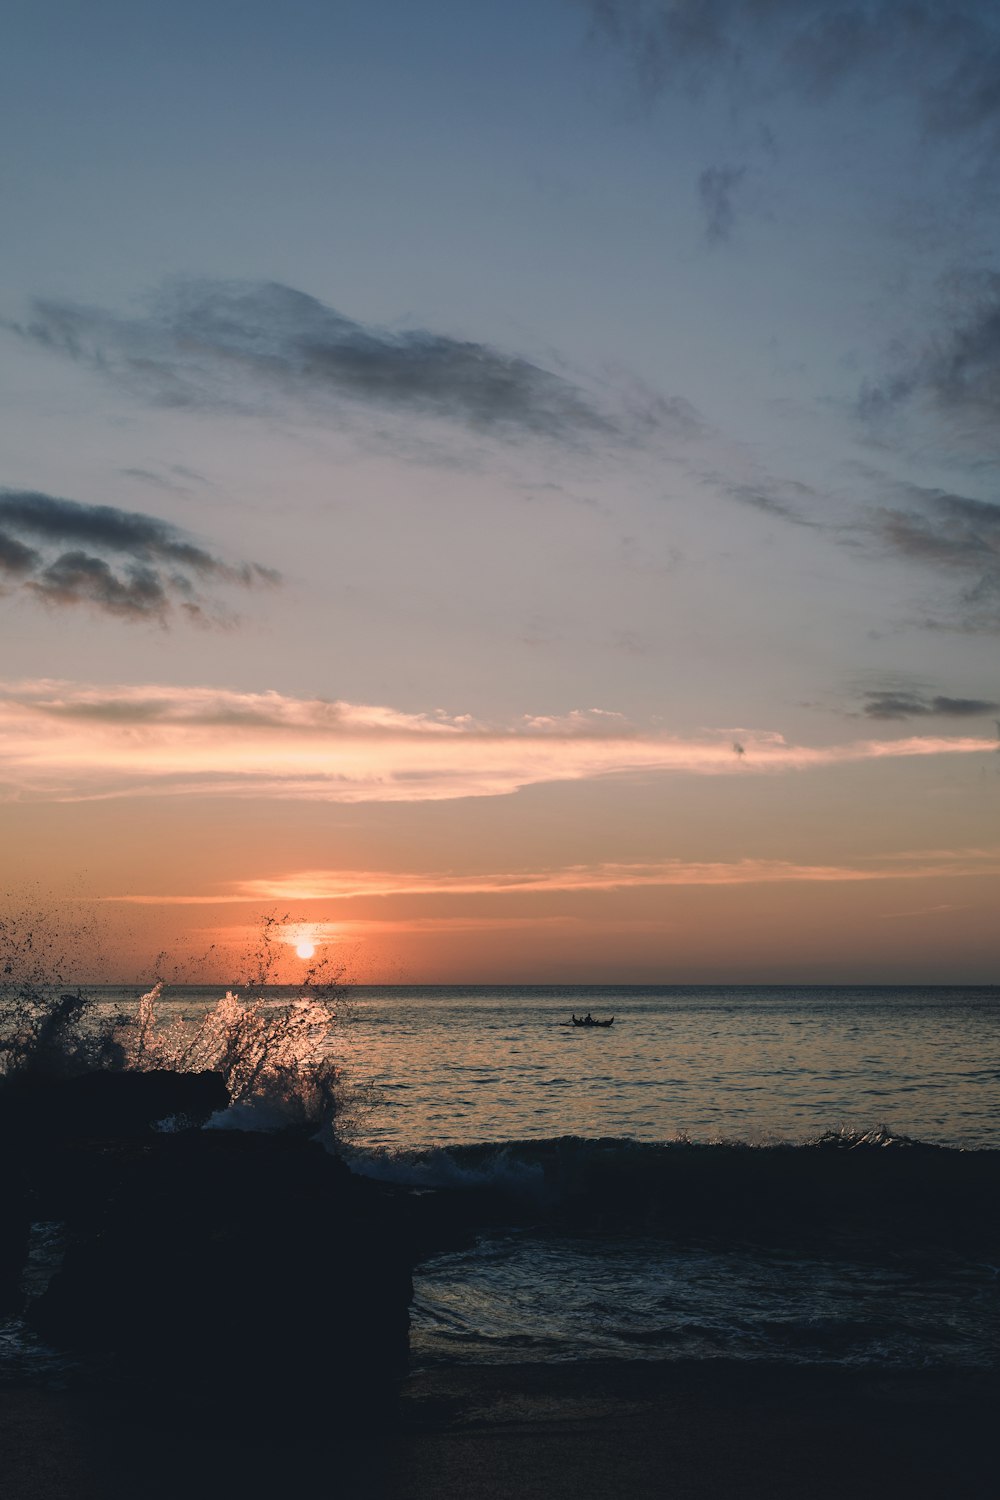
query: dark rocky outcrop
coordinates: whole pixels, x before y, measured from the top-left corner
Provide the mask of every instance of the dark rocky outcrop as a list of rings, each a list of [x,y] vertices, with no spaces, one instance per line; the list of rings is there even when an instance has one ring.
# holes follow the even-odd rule
[[[370,1192],[317,1145],[278,1135],[188,1131],[137,1144],[66,1145],[58,1179],[76,1184],[66,1200],[70,1236],[63,1265],[31,1310],[31,1322],[48,1341],[106,1355],[165,1397],[182,1392],[197,1405],[237,1409],[253,1395],[266,1391],[269,1413],[304,1414],[317,1402],[350,1408],[385,1396],[405,1365],[411,1280],[409,1251],[394,1222],[394,1206],[385,1195]]]
[[[66,1077],[54,1077],[39,1073],[25,1073],[6,1081],[0,1093],[0,1134],[7,1139],[16,1136],[32,1151],[49,1141],[106,1137],[122,1140],[151,1134],[155,1125],[166,1120],[191,1125],[202,1125],[213,1113],[226,1107],[230,1101],[222,1075],[214,1072],[182,1073],[166,1070],[126,1072],[101,1071]]]
[[[252,1423],[264,1397],[270,1423],[323,1420],[344,1430],[385,1407],[406,1364],[412,1263],[436,1234],[425,1206],[414,1212],[412,1193],[359,1179],[339,1160],[296,1133],[261,1134],[189,1128],[153,1129],[156,1120],[202,1120],[221,1103],[217,1076],[146,1073],[17,1081],[0,1093],[0,1143],[19,1142],[23,1211],[65,1225],[65,1257],[44,1291],[28,1307],[29,1322],[48,1343],[95,1356],[121,1390],[235,1423]],[[18,1210],[4,1237],[9,1289],[24,1255],[29,1214]]]
[[[0,1180],[2,1187],[0,1194],[0,1317],[18,1311],[23,1299],[20,1288],[20,1278],[28,1253],[30,1224],[32,1219],[32,1200],[27,1177],[17,1153],[8,1139],[0,1142]]]

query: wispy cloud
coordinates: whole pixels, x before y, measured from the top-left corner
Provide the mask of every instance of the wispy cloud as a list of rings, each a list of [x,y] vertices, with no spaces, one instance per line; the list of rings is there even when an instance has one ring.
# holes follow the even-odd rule
[[[953,272],[945,279],[943,306],[937,316],[937,331],[919,347],[902,356],[894,371],[881,380],[864,385],[859,404],[862,416],[875,422],[908,403],[920,402],[946,421],[954,440],[994,454],[998,451],[1000,416],[1000,273],[993,270]]]
[[[480,432],[568,440],[613,435],[617,424],[578,384],[560,374],[488,345],[422,329],[395,332],[353,319],[308,294],[281,284],[195,279],[171,282],[153,299],[147,312],[133,317],[53,299],[35,301],[29,320],[7,325],[36,344],[85,365],[143,397],[167,406],[256,410],[271,403],[292,401],[328,417],[332,408],[354,407],[447,419]]]
[[[204,486],[207,482],[203,476],[183,465],[170,465],[162,472],[139,467],[123,467],[119,472],[124,476],[163,491],[185,495],[191,494],[191,486]]]
[[[16,591],[52,607],[85,606],[123,620],[165,622],[177,612],[202,623],[220,619],[219,605],[205,597],[205,586],[236,585],[244,587],[279,581],[276,572],[253,563],[230,564],[214,556],[176,527],[158,518],[105,505],[92,505],[32,491],[2,489],[0,493],[0,592]]]
[[[963,587],[956,601],[950,607],[950,616],[937,622],[972,631],[1000,629],[1000,504],[913,484],[895,486],[895,491],[906,504],[883,506],[874,510],[870,525],[885,546],[907,560],[963,579]]]
[[[964,909],[954,903],[938,903],[931,906],[896,912],[881,913],[881,919],[886,920],[892,920],[918,918],[938,915]]]
[[[953,154],[952,193],[963,201],[965,222],[991,211],[996,154],[1000,144],[1000,12],[984,0],[766,0],[576,0],[591,20],[591,41],[624,61],[633,86],[645,102],[661,98],[707,99],[725,107],[735,148],[743,155],[756,151],[765,172],[780,161],[781,121],[795,104],[807,107],[811,118],[819,110],[852,108],[886,120],[885,141],[897,144],[908,136],[913,151],[920,153],[918,170],[899,184],[899,221],[914,221],[914,185],[918,194],[928,143]],[[719,245],[731,239],[745,183],[745,167],[708,163],[696,180],[709,243]],[[921,205],[925,229],[956,231],[941,197]],[[879,131],[868,126],[865,151],[884,156],[887,168],[898,176],[898,157],[884,149]],[[932,378],[948,383],[949,375],[943,366]]]
[[[804,513],[808,507],[816,508],[823,498],[813,487],[798,481],[757,474],[749,480],[733,480],[720,473],[703,475],[708,482],[715,484],[724,496],[771,516],[802,526],[818,529],[834,529]]]
[[[709,243],[715,245],[729,241],[732,237],[736,222],[736,198],[747,172],[746,166],[735,167],[718,165],[703,170],[698,179],[698,189],[701,206],[705,220],[705,235]]]
[[[780,733],[729,727],[693,738],[630,725],[618,716],[593,709],[567,715],[527,716],[508,724],[492,724],[442,712],[407,714],[387,707],[221,690],[156,687],[94,688],[49,681],[0,684],[0,781],[9,796],[72,800],[142,794],[288,798],[352,802],[418,801],[506,795],[527,786],[627,774],[759,775],[897,758],[994,753],[993,738],[921,736],[820,746],[790,745]]]
[[[873,539],[881,556],[892,555],[936,576],[936,594],[925,607],[925,625],[971,632],[1000,631],[1000,504],[942,489],[894,479],[867,464],[854,466],[862,485],[853,484],[848,492],[822,492],[806,483],[762,471],[758,464],[742,475],[719,464],[695,471],[698,478],[726,498],[768,517],[823,534],[842,547],[871,555]]]
[[[642,887],[702,886],[733,886],[800,883],[844,883],[1000,876],[1000,848],[910,852],[848,865],[813,865],[784,860],[747,858],[734,861],[696,862],[674,859],[645,862],[606,862],[541,869],[477,874],[355,870],[305,870],[278,877],[235,882],[214,892],[185,895],[129,895],[107,898],[132,904],[199,905],[288,903],[351,901],[367,898],[601,892]]]
[[[755,103],[785,92],[813,101],[858,83],[912,102],[922,130],[946,135],[974,132],[1000,119],[1000,26],[994,7],[968,0],[943,5],[929,0],[730,0],[581,0],[594,22],[595,33],[627,55],[642,89],[651,95],[671,87],[699,91],[718,85],[737,101]]]

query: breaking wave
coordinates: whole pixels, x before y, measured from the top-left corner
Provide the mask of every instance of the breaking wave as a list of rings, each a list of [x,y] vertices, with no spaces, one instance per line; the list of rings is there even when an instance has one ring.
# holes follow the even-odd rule
[[[666,1242],[658,1237],[556,1233],[548,1231],[485,1231],[473,1247],[439,1255],[418,1268],[411,1338],[415,1359],[424,1365],[456,1360],[484,1364],[578,1360],[729,1360],[892,1368],[992,1366],[1000,1323],[996,1270],[977,1261],[950,1256],[929,1270],[924,1258],[898,1256],[879,1264],[867,1258],[704,1239]]]
[[[417,1362],[495,1363],[602,1359],[741,1360],[888,1368],[991,1366],[1000,1328],[1000,1151],[963,1151],[924,1143],[880,1127],[835,1131],[795,1145],[567,1138],[352,1157],[355,1170],[425,1188],[449,1199],[465,1240],[426,1259],[416,1272],[412,1340]]]
[[[453,1193],[459,1213],[462,1194],[476,1197],[476,1214],[494,1222],[529,1223],[542,1219],[592,1233],[620,1229],[661,1234],[702,1231],[770,1238],[790,1235],[834,1239],[862,1232],[920,1241],[972,1242],[1000,1247],[1000,1152],[962,1150],[918,1142],[880,1125],[864,1131],[838,1130],[801,1144],[697,1143],[685,1138],[655,1144],[631,1139],[567,1137],[410,1151],[351,1151],[345,1154],[354,1171],[385,1181]]]

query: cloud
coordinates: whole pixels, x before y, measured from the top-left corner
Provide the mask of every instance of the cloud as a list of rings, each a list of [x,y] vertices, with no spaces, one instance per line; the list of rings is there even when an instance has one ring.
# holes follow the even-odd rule
[[[39,571],[28,585],[45,603],[53,605],[89,604],[109,614],[132,619],[163,618],[171,603],[168,591],[154,570],[138,566],[128,567],[125,581],[118,577],[103,559],[78,551],[71,551],[63,554],[47,567]]]
[[[931,628],[948,628],[971,633],[1000,631],[1000,504],[940,489],[891,479],[882,470],[856,465],[868,491],[865,503],[846,509],[840,496],[798,481],[767,474],[757,467],[745,478],[733,478],[720,468],[693,470],[697,477],[727,499],[776,519],[826,534],[842,547],[871,554],[873,537],[880,551],[937,573],[939,582],[949,580],[948,593],[931,601],[922,624]]]
[[[21,576],[31,573],[37,566],[41,560],[38,552],[4,531],[0,531],[0,573],[5,573],[9,576]]]
[[[145,316],[127,317],[62,301],[37,300],[27,323],[7,325],[39,345],[88,366],[143,397],[170,406],[254,411],[274,400],[318,404],[324,416],[353,407],[447,419],[482,433],[573,440],[592,434],[613,435],[616,425],[575,383],[552,371],[487,345],[425,330],[392,331],[355,321],[313,297],[282,284],[199,279],[172,282],[158,294]]]
[[[877,422],[908,402],[919,401],[949,422],[956,439],[998,452],[1000,421],[1000,273],[991,270],[952,273],[945,282],[945,305],[939,317],[940,329],[923,347],[903,359],[896,370],[880,383],[865,384],[858,403],[862,417]]]
[[[929,735],[821,746],[793,745],[777,732],[729,727],[687,738],[629,724],[618,716],[591,709],[568,715],[526,716],[507,724],[491,724],[437,710],[415,714],[380,706],[211,689],[151,686],[104,688],[43,680],[0,685],[0,794],[8,799],[76,800],[153,794],[294,799],[342,802],[409,802],[509,795],[529,786],[623,775],[764,775],[899,758],[996,753],[993,737]],[[734,737],[745,753],[733,754]]]
[[[882,508],[879,518],[882,534],[898,551],[912,558],[951,568],[969,569],[990,568],[1000,563],[1000,505],[936,489],[912,485],[905,487],[906,493],[922,507],[922,513],[891,508]]]
[[[653,95],[673,86],[698,92],[717,84],[738,101],[757,102],[786,92],[811,101],[855,85],[912,100],[922,130],[946,135],[973,132],[1000,121],[1000,26],[995,8],[968,0],[941,5],[938,0],[696,0],[581,0],[593,21],[595,33],[628,55],[642,90]]]
[[[181,465],[170,465],[167,473],[160,473],[140,467],[131,467],[123,468],[117,471],[127,478],[138,480],[143,483],[168,492],[184,495],[190,494],[192,484],[200,486],[207,483],[203,476]]]
[[[229,900],[258,902],[345,899],[392,896],[606,891],[653,886],[721,886],[784,883],[835,883],[1000,874],[1000,849],[925,852],[855,865],[808,865],[784,860],[747,858],[734,861],[704,862],[675,859],[647,862],[603,862],[550,869],[467,875],[433,872],[307,871],[272,880],[250,880],[234,885]]]
[[[895,486],[894,493],[909,503],[907,507],[889,506],[876,509],[871,524],[881,541],[903,558],[967,580],[949,619],[934,621],[969,631],[1000,631],[1000,504],[929,487],[910,484]]]
[[[822,498],[814,488],[798,481],[771,478],[757,479],[751,482],[733,482],[718,474],[702,476],[717,486],[725,496],[751,508],[798,525],[825,530],[824,523],[806,517],[797,506],[814,505]]]
[[[706,238],[710,244],[721,244],[731,239],[736,219],[735,198],[746,174],[747,167],[713,166],[702,171],[698,179],[698,190],[706,226],[705,230]]]
[[[278,581],[278,573],[253,563],[229,564],[214,556],[173,525],[149,515],[54,497],[34,491],[0,489],[0,581],[12,581],[20,592],[51,606],[83,605],[124,620],[165,622],[178,610],[201,622],[220,617],[218,607],[204,597],[204,585],[233,584],[245,587]]]
[[[157,558],[208,573],[219,572],[223,566],[203,549],[183,538],[178,530],[165,522],[139,513],[125,512],[109,506],[87,505],[34,492],[3,490],[0,494],[0,511],[5,525],[60,544],[70,541],[86,543],[144,558]]]
[[[954,903],[937,903],[931,906],[896,912],[879,913],[882,920],[891,920],[930,916],[964,909]]]
[[[468,716],[447,716],[443,711],[413,714],[373,705],[359,705],[324,699],[297,699],[269,691],[254,693],[211,688],[137,687],[85,687],[43,679],[29,684],[0,686],[0,701],[19,701],[42,717],[126,726],[145,724],[166,729],[271,731],[288,735],[391,736],[398,737],[475,732],[477,727]],[[576,714],[548,721],[528,717],[522,721],[525,732],[557,727],[562,734],[585,733],[588,716]]]
[[[676,859],[642,862],[601,862],[550,868],[467,874],[437,871],[303,870],[277,877],[237,881],[211,893],[123,895],[106,899],[134,904],[167,905],[257,904],[347,901],[370,898],[564,893],[681,886],[730,886],[807,883],[844,883],[994,876],[1000,874],[1000,848],[908,852],[873,858],[854,865],[811,865],[776,859],[746,858],[734,861],[695,862]]]
[[[864,716],[879,720],[904,720],[917,717],[939,717],[968,718],[994,714],[1000,711],[1000,702],[973,698],[954,698],[942,695],[929,696],[923,693],[894,690],[866,692],[861,712]]]

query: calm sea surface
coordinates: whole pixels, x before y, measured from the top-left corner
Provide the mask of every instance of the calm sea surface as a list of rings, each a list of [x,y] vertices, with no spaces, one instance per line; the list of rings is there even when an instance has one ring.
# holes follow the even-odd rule
[[[997,988],[693,987],[424,987],[354,990],[354,1018],[339,1041],[352,1072],[377,1080],[385,1103],[364,1125],[368,1143],[407,1147],[576,1135],[668,1140],[686,1132],[695,1139],[810,1139],[828,1129],[886,1124],[895,1132],[951,1145],[1000,1147],[1000,992]],[[611,1030],[577,1030],[566,1022],[589,1011],[596,1017],[616,1016]]]

